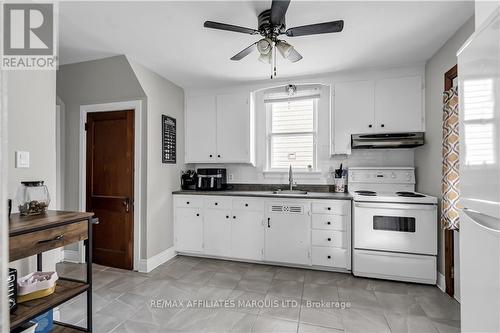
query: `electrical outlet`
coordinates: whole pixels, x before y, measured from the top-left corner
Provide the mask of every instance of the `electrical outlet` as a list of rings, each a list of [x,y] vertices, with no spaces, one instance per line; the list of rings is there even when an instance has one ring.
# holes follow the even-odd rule
[[[15,154],[16,160],[15,158],[16,164],[16,168],[29,168],[30,166],[30,153],[26,151],[16,151]]]
[[[228,177],[228,181],[233,181],[234,179],[234,174],[229,174]]]

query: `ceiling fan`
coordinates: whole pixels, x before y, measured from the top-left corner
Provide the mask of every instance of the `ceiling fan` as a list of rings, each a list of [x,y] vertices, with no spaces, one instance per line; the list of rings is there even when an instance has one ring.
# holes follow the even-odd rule
[[[254,35],[261,35],[263,38],[244,49],[232,57],[231,60],[239,61],[257,49],[260,53],[259,58],[260,61],[271,64],[274,56],[274,70],[270,78],[276,77],[276,48],[282,56],[292,62],[296,62],[302,59],[302,56],[297,52],[293,46],[285,41],[280,39],[279,36],[284,35],[291,37],[305,36],[319,34],[341,32],[343,29],[344,21],[340,20],[315,24],[300,26],[286,29],[285,16],[291,0],[273,0],[271,8],[262,12],[258,16],[258,30],[254,29],[211,21],[204,21],[204,27]]]

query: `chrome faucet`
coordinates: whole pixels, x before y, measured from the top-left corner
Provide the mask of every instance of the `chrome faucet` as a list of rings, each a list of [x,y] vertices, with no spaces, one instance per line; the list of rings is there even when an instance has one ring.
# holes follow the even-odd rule
[[[289,170],[289,190],[292,191],[293,189],[294,184],[293,177],[293,173],[292,166],[290,163]]]

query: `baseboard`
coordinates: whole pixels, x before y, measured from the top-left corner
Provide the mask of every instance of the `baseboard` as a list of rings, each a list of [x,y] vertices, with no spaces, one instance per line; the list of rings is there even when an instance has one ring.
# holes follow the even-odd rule
[[[79,251],[71,250],[62,250],[63,254],[62,256],[64,261],[75,263],[82,263],[81,260],[80,252]]]
[[[438,272],[437,282],[437,286],[441,291],[446,292],[446,287],[445,276],[441,273]]]
[[[150,258],[146,259],[139,259],[138,270],[139,272],[148,273],[150,272],[162,264],[168,261],[176,256],[177,254],[174,247],[171,247],[157,254]]]

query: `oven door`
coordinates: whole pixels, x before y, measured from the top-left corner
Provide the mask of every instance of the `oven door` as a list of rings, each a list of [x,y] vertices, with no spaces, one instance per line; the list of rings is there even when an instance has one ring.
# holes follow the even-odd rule
[[[437,255],[437,206],[425,204],[383,203],[360,202],[354,202],[354,248],[359,249],[385,251],[409,253],[433,255]]]

